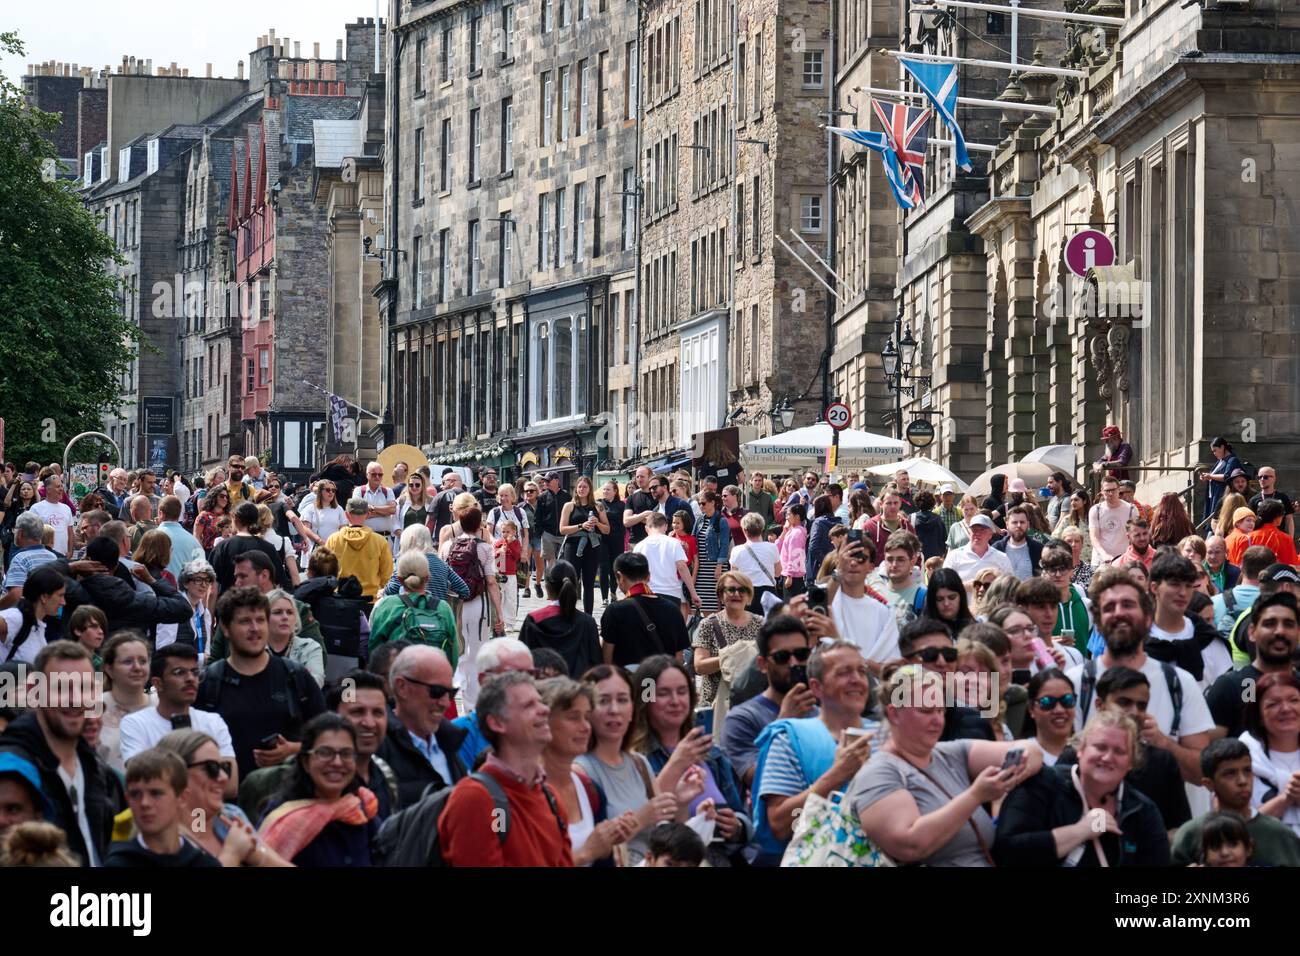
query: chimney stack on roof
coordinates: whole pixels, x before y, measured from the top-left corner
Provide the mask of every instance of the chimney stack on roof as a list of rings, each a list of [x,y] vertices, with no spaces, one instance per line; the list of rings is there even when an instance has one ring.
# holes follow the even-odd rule
[[[245,77],[245,65],[243,60],[239,60],[237,68],[237,79],[242,81]]]
[[[335,60],[344,60],[344,43],[341,39],[336,41],[336,53]]]
[[[313,59],[318,60],[320,59],[320,42],[313,42]]]
[[[293,46],[293,53],[294,59],[301,59],[301,41],[294,41]]]

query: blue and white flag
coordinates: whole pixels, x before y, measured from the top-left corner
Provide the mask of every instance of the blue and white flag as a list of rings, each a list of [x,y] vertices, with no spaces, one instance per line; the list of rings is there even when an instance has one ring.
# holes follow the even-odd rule
[[[951,130],[955,144],[957,165],[964,171],[970,172],[972,168],[963,135],[956,120],[955,113],[958,95],[957,84],[957,64],[913,60],[900,56],[899,60],[907,71],[916,81],[922,91]]]
[[[894,149],[885,134],[871,131],[831,127],[827,127],[828,130],[875,151],[880,154],[888,182],[900,207],[906,210],[915,209],[919,196],[910,179],[899,165]]]

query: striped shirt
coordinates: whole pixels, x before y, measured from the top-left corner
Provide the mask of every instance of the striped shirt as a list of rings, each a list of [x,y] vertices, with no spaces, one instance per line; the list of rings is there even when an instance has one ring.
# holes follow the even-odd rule
[[[759,797],[771,795],[784,796],[794,796],[809,788],[824,769],[819,770],[813,777],[801,764],[786,732],[777,732],[769,743],[761,780],[757,781],[753,791]],[[862,727],[873,732],[878,732],[879,722],[864,718],[861,723]],[[829,731],[822,731],[829,736]]]
[[[2,586],[5,590],[23,587],[31,571],[45,564],[55,561],[57,557],[54,552],[41,546],[34,546],[16,551],[13,556]]]
[[[449,587],[462,598],[469,598],[469,585],[436,554],[426,553],[429,571],[429,579],[425,593],[435,603],[446,599]],[[402,585],[395,570],[383,592],[384,595],[396,595],[402,593]]]

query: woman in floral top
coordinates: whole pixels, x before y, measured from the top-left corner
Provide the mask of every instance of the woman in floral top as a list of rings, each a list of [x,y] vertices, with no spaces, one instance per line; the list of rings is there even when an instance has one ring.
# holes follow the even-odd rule
[[[718,576],[717,591],[722,610],[708,617],[700,624],[693,642],[695,672],[703,678],[699,707],[711,707],[720,682],[720,652],[722,648],[743,640],[756,641],[764,618],[746,610],[754,595],[754,586],[747,576],[737,571],[726,571]]]

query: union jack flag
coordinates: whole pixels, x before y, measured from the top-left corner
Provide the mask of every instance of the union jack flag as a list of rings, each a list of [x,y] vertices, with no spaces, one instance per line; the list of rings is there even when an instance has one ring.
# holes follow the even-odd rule
[[[919,206],[925,203],[925,165],[929,121],[932,110],[897,104],[882,103],[879,99],[872,99],[872,106],[885,131],[885,135],[896,156],[913,204]]]

